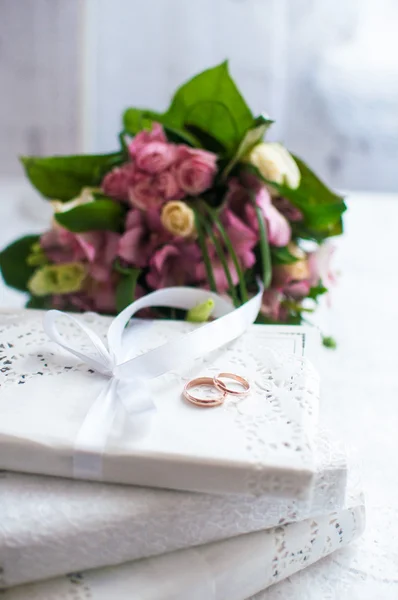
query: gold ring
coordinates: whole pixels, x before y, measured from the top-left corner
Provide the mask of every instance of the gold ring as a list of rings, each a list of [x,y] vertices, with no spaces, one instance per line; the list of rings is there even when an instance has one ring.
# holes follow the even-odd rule
[[[248,381],[242,377],[238,375],[231,373],[222,372],[213,378],[213,382],[216,388],[228,394],[237,396],[246,395],[250,392],[250,385]],[[242,386],[243,390],[237,390],[228,388],[222,380],[221,382],[221,378],[227,379],[231,379],[237,382]]]
[[[206,407],[213,407],[218,406],[223,404],[226,394],[226,393],[215,385],[214,380],[210,377],[198,377],[186,383],[184,387],[183,394],[188,401],[197,406]],[[210,399],[197,398],[188,391],[192,388],[199,386],[206,386],[204,385],[215,387],[217,390],[222,392],[220,396]]]

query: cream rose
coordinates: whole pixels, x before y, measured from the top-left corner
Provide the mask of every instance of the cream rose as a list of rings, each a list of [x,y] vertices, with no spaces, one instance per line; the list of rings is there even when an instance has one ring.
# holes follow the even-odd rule
[[[300,281],[307,280],[310,276],[310,271],[307,259],[300,259],[294,263],[277,265],[273,267],[273,284],[277,287],[283,287],[287,285],[293,281]]]
[[[284,184],[293,189],[299,186],[301,177],[299,169],[296,163],[288,151],[280,143],[263,143],[258,144],[252,149],[247,158],[249,162],[255,166],[264,178],[279,184]]]
[[[170,201],[165,204],[161,213],[161,221],[166,230],[177,236],[187,237],[192,235],[195,229],[194,212],[188,205],[181,201]]]

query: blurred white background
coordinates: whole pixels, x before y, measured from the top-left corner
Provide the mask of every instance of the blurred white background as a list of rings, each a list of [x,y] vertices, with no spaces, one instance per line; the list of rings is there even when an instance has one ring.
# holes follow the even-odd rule
[[[0,248],[18,234],[41,229],[48,223],[48,208],[24,182],[17,156],[21,154],[55,154],[85,151],[110,151],[116,148],[122,110],[130,105],[164,109],[176,87],[195,73],[228,58],[232,72],[253,110],[267,112],[277,121],[270,136],[281,141],[307,161],[332,186],[346,190],[397,192],[398,185],[398,0],[195,0],[0,0]]]
[[[200,70],[229,58],[231,70],[255,112],[265,111],[278,121],[271,136],[284,142],[308,161],[335,187],[350,189],[395,191],[398,187],[398,38],[398,1],[391,0],[270,0],[100,0],[0,0],[0,175],[20,175],[17,154],[48,154],[89,150],[98,151],[114,149],[122,111],[128,104],[164,109],[175,87]]]

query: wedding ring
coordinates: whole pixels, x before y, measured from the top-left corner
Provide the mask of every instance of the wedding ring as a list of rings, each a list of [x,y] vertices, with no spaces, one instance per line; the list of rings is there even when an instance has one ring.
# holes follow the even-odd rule
[[[238,396],[247,395],[250,390],[250,385],[248,381],[242,377],[238,375],[231,373],[222,372],[213,378],[213,382],[216,388],[225,393],[231,395]],[[226,379],[230,379],[235,381],[239,383],[243,388],[239,390],[228,388],[221,378]]]
[[[214,407],[223,404],[226,394],[226,393],[215,385],[213,378],[209,377],[198,377],[186,383],[184,387],[183,394],[186,399],[193,404],[197,406],[206,407]],[[195,387],[199,387],[200,386],[210,386],[221,392],[221,394],[214,398],[204,399],[206,398],[198,398],[192,394],[189,390]]]

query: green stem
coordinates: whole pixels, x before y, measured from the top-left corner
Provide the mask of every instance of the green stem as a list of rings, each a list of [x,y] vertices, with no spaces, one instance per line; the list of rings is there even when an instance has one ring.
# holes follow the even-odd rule
[[[210,257],[207,249],[205,237],[203,233],[199,212],[194,208],[195,222],[196,228],[198,235],[198,239],[202,254],[204,262],[207,275],[207,278],[209,282],[210,288],[213,292],[217,292],[213,269],[211,263]]]
[[[256,203],[254,198],[253,201],[253,205],[255,209],[259,228],[260,242],[260,249],[262,262],[263,272],[263,278],[264,288],[267,289],[270,285],[272,277],[272,269],[270,251],[268,240],[266,227],[264,217],[259,206]]]
[[[248,294],[246,284],[242,270],[238,259],[232,244],[218,216],[215,211],[210,208],[204,201],[202,204],[209,215],[213,220],[215,225],[219,232],[231,258],[234,264],[238,277],[239,281],[239,285],[242,303],[247,302],[248,298]]]
[[[219,240],[214,234],[211,225],[206,221],[204,217],[201,217],[203,225],[209,238],[210,238],[214,245],[218,256],[223,267],[228,283],[230,294],[234,304],[236,307],[239,306],[239,300],[236,291],[224,252]]]

